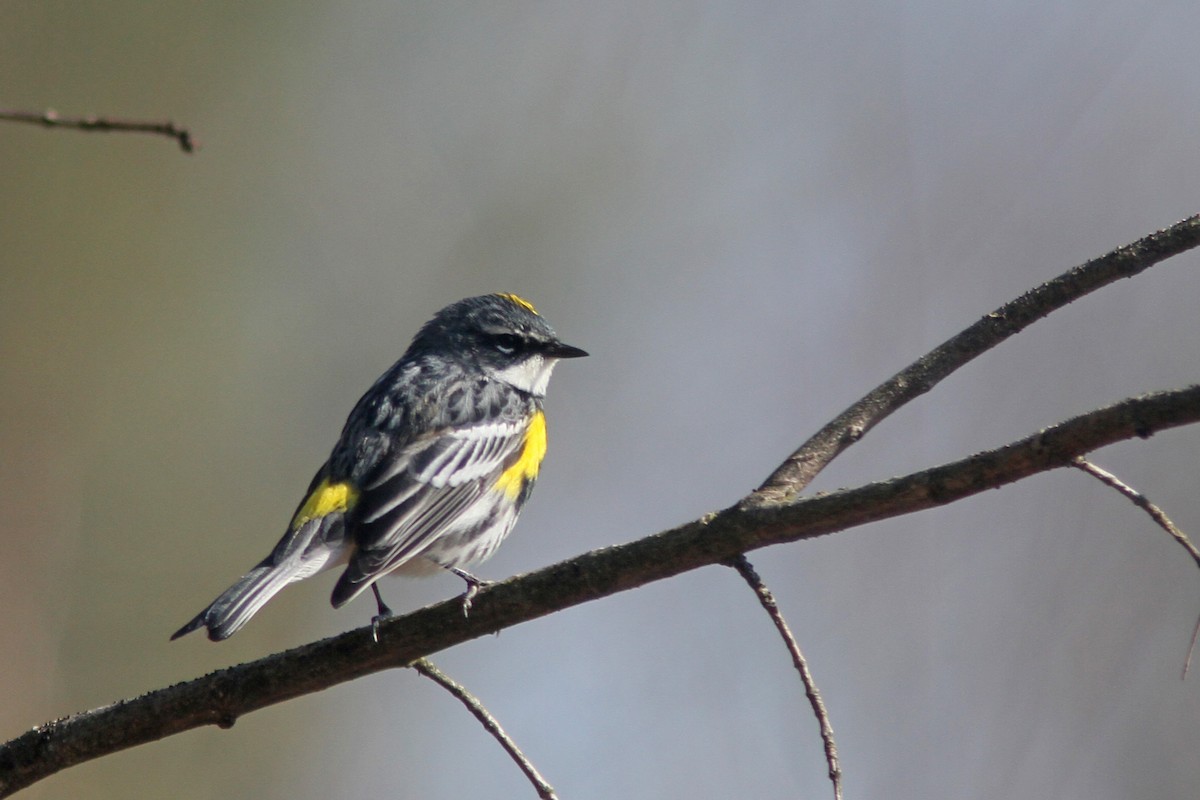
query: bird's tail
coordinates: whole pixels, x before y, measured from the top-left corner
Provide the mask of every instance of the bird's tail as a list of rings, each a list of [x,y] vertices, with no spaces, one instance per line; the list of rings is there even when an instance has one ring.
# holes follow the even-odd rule
[[[340,509],[318,513],[319,508],[308,514],[309,506],[318,502],[311,500],[311,491],[323,491],[323,470],[312,481],[318,490],[310,490],[310,499],[305,501],[293,522],[292,528],[280,540],[270,555],[231,586],[210,605],[170,637],[173,640],[206,626],[209,640],[223,641],[243,627],[256,612],[288,583],[308,577],[345,561],[348,555],[343,512]]]
[[[273,565],[267,560],[258,565],[231,586],[198,615],[171,636],[173,640],[206,626],[209,639],[216,641],[224,640],[244,626],[254,614],[288,583],[297,578],[296,562]]]

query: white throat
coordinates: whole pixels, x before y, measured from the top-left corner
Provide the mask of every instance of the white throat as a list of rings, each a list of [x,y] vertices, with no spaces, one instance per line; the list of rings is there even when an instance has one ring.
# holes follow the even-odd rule
[[[547,358],[539,353],[526,358],[519,363],[493,371],[493,377],[523,391],[542,398],[546,392],[548,383],[553,369],[558,359],[554,358]]]

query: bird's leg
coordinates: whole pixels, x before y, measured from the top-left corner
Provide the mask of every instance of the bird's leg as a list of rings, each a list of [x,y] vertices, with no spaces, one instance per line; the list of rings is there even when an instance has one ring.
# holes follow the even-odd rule
[[[479,590],[493,584],[494,582],[479,578],[464,570],[454,567],[445,567],[450,571],[465,581],[468,586],[466,593],[463,595],[462,606],[464,617],[468,616],[474,599]]]
[[[378,631],[380,623],[388,619],[393,616],[393,612],[386,604],[383,599],[376,583],[372,583],[371,588],[374,594],[377,604],[377,615],[372,618],[372,633],[374,641],[378,643]]]

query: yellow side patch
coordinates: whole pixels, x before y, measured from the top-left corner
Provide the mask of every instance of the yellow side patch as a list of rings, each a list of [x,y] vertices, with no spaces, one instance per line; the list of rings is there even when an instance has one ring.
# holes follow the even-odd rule
[[[527,482],[537,477],[541,463],[545,455],[547,447],[546,427],[544,414],[539,410],[533,416],[526,432],[521,452],[517,460],[503,472],[493,488],[498,491],[502,491],[511,499],[515,499],[521,492]]]
[[[507,293],[498,293],[498,296],[508,300],[513,303],[536,315],[539,314],[531,302],[515,294]]]
[[[326,478],[313,490],[297,512],[292,522],[292,529],[296,530],[311,520],[322,518],[334,512],[344,512],[354,506],[359,496],[359,490],[348,482],[331,483]]]

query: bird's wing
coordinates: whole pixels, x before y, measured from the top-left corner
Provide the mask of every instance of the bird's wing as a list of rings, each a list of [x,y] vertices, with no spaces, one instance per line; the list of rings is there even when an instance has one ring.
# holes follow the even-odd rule
[[[357,584],[388,571],[422,551],[430,541],[462,515],[485,492],[493,486],[507,467],[519,459],[529,425],[528,420],[496,420],[465,427],[446,429],[408,444],[381,461],[360,485],[361,495],[354,510],[354,535],[358,547],[351,568],[362,575],[350,579]]]

